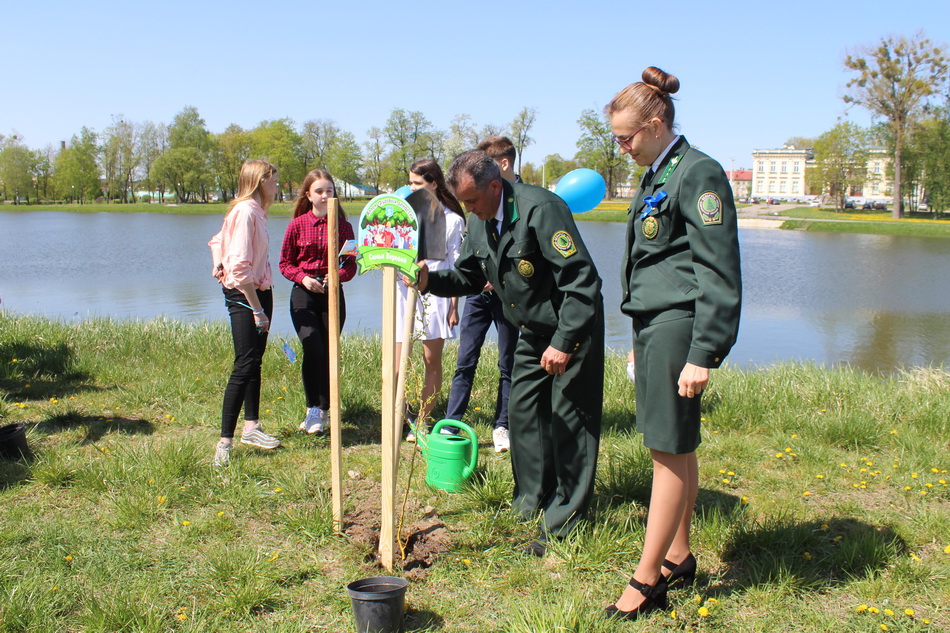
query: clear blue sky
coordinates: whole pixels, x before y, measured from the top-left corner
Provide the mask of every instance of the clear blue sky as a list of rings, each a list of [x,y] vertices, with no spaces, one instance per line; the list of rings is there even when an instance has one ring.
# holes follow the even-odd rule
[[[817,136],[845,116],[863,126],[871,121],[863,111],[846,112],[841,96],[849,76],[841,65],[847,51],[874,44],[887,35],[912,35],[922,29],[935,44],[950,45],[950,3],[946,0],[889,1],[789,0],[782,2],[724,3],[692,0],[655,2],[581,1],[432,2],[428,5],[378,1],[164,2],[96,1],[81,3],[53,2],[13,2],[4,7],[0,52],[6,63],[0,107],[0,134],[18,133],[31,148],[70,139],[84,124],[101,132],[117,114],[131,121],[169,122],[186,105],[196,106],[213,133],[234,122],[248,129],[263,120],[290,117],[298,124],[317,118],[331,119],[363,141],[368,128],[383,125],[393,107],[422,111],[436,127],[446,129],[455,114],[468,113],[476,125],[509,123],[523,106],[536,107],[538,116],[524,160],[537,162],[549,153],[573,156],[579,131],[576,121],[585,108],[599,109],[623,86],[639,79],[642,68],[655,64],[680,78],[677,122],[690,141],[728,166],[750,166],[752,149],[778,147],[790,136]]]

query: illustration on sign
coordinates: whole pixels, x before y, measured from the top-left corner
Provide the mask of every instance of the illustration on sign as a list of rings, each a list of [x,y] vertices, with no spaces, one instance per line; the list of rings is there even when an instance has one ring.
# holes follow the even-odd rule
[[[395,267],[414,280],[418,267],[415,262],[418,250],[418,236],[419,224],[412,206],[405,200],[394,195],[385,194],[373,198],[364,208],[360,216],[359,224],[358,247],[359,253],[357,261],[360,274],[387,265]]]

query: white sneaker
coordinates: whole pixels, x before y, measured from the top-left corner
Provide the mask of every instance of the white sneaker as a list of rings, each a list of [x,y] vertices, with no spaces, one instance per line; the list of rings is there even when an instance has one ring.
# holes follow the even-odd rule
[[[506,452],[510,450],[510,446],[509,429],[502,427],[498,427],[494,429],[492,434],[495,452],[498,453]]]
[[[222,439],[217,443],[213,463],[214,466],[219,467],[224,467],[229,465],[230,459],[230,454],[232,446],[232,442]]]
[[[276,438],[264,433],[259,426],[251,430],[243,432],[241,436],[241,443],[250,445],[265,449],[272,449],[280,446],[280,441]]]
[[[300,424],[299,428],[305,431],[309,434],[322,433],[325,428],[325,423],[326,413],[318,407],[310,407],[304,421]]]

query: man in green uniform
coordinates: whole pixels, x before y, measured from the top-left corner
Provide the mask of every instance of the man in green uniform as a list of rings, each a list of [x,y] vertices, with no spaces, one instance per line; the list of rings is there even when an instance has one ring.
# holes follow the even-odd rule
[[[544,533],[528,547],[535,555],[544,555],[546,536],[565,537],[587,511],[593,491],[602,415],[604,358],[604,325],[600,278],[564,200],[543,188],[504,181],[494,161],[485,153],[474,149],[457,157],[449,168],[447,183],[470,213],[467,236],[453,270],[429,272],[423,267],[418,276],[418,289],[442,296],[472,295],[490,281],[502,302],[506,319],[519,328],[512,378],[509,411],[512,464],[515,480],[513,508],[527,518],[543,514]]]

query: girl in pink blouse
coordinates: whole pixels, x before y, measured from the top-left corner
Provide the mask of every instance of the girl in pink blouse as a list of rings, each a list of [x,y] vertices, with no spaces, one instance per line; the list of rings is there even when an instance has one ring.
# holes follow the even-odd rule
[[[307,404],[307,413],[299,428],[309,433],[322,433],[327,423],[329,406],[329,333],[328,302],[325,287],[329,266],[337,264],[336,253],[328,253],[328,229],[327,216],[329,199],[336,197],[332,176],[322,169],[314,169],[306,175],[297,198],[292,219],[287,228],[282,246],[279,265],[282,275],[294,283],[290,300],[291,318],[303,348],[301,372]],[[337,249],[347,240],[354,239],[354,232],[341,206],[338,206]],[[339,267],[340,282],[349,281],[355,275],[357,268],[354,256],[345,256]],[[344,294],[340,287],[339,298],[340,325],[341,329],[346,315]]]
[[[221,284],[230,318],[235,357],[232,371],[225,391],[222,412],[221,437],[217,445],[214,461],[215,466],[228,466],[238,417],[243,404],[245,420],[240,442],[266,449],[273,449],[280,445],[279,440],[263,432],[258,419],[259,413],[262,357],[265,349],[273,306],[271,269],[268,259],[267,209],[273,200],[279,185],[276,167],[264,161],[254,160],[243,163],[238,181],[238,196],[231,202],[221,230],[210,240],[213,262],[213,275]]]

